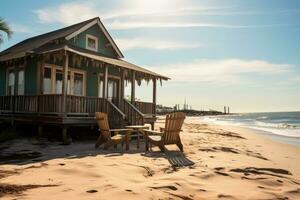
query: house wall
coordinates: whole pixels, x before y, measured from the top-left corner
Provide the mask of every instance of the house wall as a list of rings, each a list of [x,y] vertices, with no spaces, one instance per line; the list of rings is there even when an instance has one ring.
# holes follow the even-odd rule
[[[91,63],[89,63],[85,61],[83,61],[79,64],[77,64],[73,63],[73,60],[71,55],[69,58],[69,68],[72,68],[84,71],[86,72],[86,96],[92,96],[97,97],[98,95],[99,75],[104,73],[104,68],[92,66]],[[119,77],[121,76],[121,72],[117,69],[119,68],[109,65],[108,66],[108,75],[118,76]],[[62,61],[61,63],[58,59],[55,63],[53,59],[49,59],[51,60],[47,61],[48,64],[52,64],[62,66]]]
[[[85,62],[84,61],[79,65],[77,65],[73,64],[71,55],[70,57],[69,62],[69,67],[86,71],[86,96],[98,96],[98,94],[99,88],[98,90],[99,82],[98,84],[99,79],[99,75],[104,73],[104,68],[92,66],[91,63]],[[122,75],[121,74],[117,67],[107,64],[108,68],[108,75],[118,76]]]
[[[24,85],[25,83],[24,94],[27,95],[33,95],[37,94],[37,63],[36,59],[32,58],[28,58],[26,64],[26,65],[24,68],[24,81],[25,79]],[[6,89],[7,91],[6,85],[7,87],[7,67],[1,66],[0,69],[0,95],[6,95],[7,93]]]
[[[81,70],[86,71],[86,96],[98,96],[98,87],[99,75],[104,73],[104,68],[96,67],[90,65],[89,63],[83,62],[79,65],[73,65],[71,56],[69,62],[69,67]],[[38,94],[38,80],[37,76],[38,70],[38,63],[37,58],[28,58],[25,68],[25,88],[24,95],[34,95]],[[6,91],[7,67],[0,67],[0,95],[6,95]],[[120,77],[121,73],[118,68],[110,65],[108,65],[108,75],[116,76]],[[55,61],[51,60],[46,63],[62,66],[62,63],[59,61],[53,62]]]
[[[37,78],[37,74],[38,72],[37,67],[37,63],[38,63],[36,58],[28,58],[27,63],[26,61],[25,72],[25,90],[24,94],[27,95],[34,95],[38,93],[37,88],[38,81]]]
[[[106,56],[114,58],[117,58],[117,55],[112,46],[105,46],[110,43],[104,34],[101,30],[98,25],[94,25],[85,31],[70,39],[69,42],[72,45],[77,46],[81,48],[86,48],[86,34],[88,34],[94,36],[98,38],[98,53],[100,53]]]
[[[3,66],[0,66],[0,95],[6,95],[6,70],[7,68]]]

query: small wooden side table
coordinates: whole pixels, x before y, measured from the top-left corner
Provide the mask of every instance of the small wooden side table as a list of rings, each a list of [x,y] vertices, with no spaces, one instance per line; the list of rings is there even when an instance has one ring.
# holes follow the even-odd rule
[[[141,147],[140,146],[140,134],[143,135],[143,131],[147,129],[149,129],[149,127],[144,125],[133,125],[129,126],[126,126],[126,128],[131,129],[135,132],[137,133],[137,148]]]

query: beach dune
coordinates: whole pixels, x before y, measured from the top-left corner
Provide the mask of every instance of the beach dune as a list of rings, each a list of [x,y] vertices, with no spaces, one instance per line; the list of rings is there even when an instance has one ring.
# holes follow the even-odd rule
[[[0,167],[0,199],[7,199],[92,199],[182,199],[186,200],[199,199],[300,199],[300,148],[276,142],[255,133],[248,129],[226,126],[204,124],[194,118],[187,118],[185,122],[181,136],[184,147],[184,153],[179,152],[176,146],[168,146],[169,152],[161,154],[155,146],[151,152],[145,152],[143,143],[141,149],[136,149],[135,141],[132,141],[130,151],[121,150],[121,147],[105,151],[101,149],[94,149],[93,142],[75,142],[69,146],[65,146],[54,143],[33,144],[30,140],[16,140],[1,144],[2,156],[14,152],[24,152],[34,156],[29,160],[2,159]],[[161,127],[164,123],[157,123]]]

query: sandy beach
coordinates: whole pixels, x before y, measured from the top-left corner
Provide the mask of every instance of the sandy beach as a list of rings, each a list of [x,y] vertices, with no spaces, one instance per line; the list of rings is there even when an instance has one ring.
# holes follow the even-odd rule
[[[150,152],[145,152],[143,142],[140,149],[136,149],[136,141],[131,142],[130,151],[121,150],[120,145],[117,150],[113,149],[106,151],[102,149],[94,149],[94,142],[75,142],[68,146],[46,142],[36,144],[27,139],[10,141],[1,145],[1,155],[9,155],[10,152],[31,155],[31,159],[21,161],[17,155],[15,160],[4,160],[0,166],[0,199],[42,199],[46,200],[61,199],[180,199],[188,200],[195,199],[276,199],[280,200],[293,199],[300,199],[300,148],[271,140],[248,129],[235,127],[204,124],[194,118],[186,118],[181,136],[184,147],[184,153],[179,152],[176,146],[168,146],[169,152],[161,154],[156,147]],[[155,125],[163,127],[163,120]]]

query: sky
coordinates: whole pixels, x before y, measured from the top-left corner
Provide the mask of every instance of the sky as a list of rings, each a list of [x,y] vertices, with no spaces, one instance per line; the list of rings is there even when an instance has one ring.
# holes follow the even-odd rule
[[[0,17],[4,18],[11,26],[14,32],[12,38],[3,42],[0,46],[0,51],[27,38],[98,16],[102,21],[125,56],[126,60],[172,78],[158,87],[157,102],[166,106],[183,105],[185,98],[187,103],[196,109],[212,109],[222,111],[224,106],[229,106],[232,112],[264,112],[287,111],[300,111],[300,0],[159,0],[98,0],[82,1],[54,0],[50,1],[30,0],[11,0],[2,2]],[[137,90],[136,97],[145,101],[152,101],[152,84],[143,83]]]

